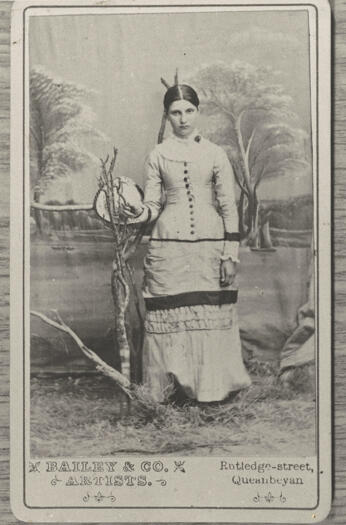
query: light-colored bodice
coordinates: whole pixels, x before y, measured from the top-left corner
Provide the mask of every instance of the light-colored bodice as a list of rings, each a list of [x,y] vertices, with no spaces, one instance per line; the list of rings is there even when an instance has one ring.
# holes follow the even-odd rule
[[[157,220],[152,233],[152,239],[158,239],[196,241],[203,239],[223,239],[226,233],[238,232],[238,218],[234,195],[234,179],[233,172],[227,157],[223,149],[205,139],[195,142],[194,140],[184,141],[172,137],[155,147],[147,160],[146,167],[145,203],[151,211],[151,220]]]

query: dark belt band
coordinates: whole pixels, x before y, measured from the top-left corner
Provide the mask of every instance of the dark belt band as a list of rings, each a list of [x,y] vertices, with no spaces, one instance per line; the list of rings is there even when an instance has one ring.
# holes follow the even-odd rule
[[[147,310],[153,311],[158,310],[170,309],[187,306],[208,305],[215,305],[232,304],[237,302],[238,294],[238,290],[222,290],[220,291],[200,291],[183,293],[175,295],[145,298],[145,303]]]
[[[225,234],[225,240],[231,241],[235,241],[240,242],[240,233],[236,232],[228,233],[227,231]]]

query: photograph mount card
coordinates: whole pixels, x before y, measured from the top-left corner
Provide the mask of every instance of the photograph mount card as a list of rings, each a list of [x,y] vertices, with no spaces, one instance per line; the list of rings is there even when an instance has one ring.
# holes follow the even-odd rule
[[[327,2],[190,2],[184,5],[161,3],[25,2],[13,3],[11,35],[11,505],[17,519],[39,522],[176,522],[315,523],[327,517],[331,502],[331,299],[330,7]]]

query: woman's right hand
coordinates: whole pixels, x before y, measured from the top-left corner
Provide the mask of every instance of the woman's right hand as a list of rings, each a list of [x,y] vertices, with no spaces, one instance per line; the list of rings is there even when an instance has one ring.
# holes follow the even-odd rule
[[[144,210],[145,209],[144,205],[138,206],[130,206],[130,205],[126,203],[121,206],[121,208],[122,214],[129,218],[136,218],[140,216]]]
[[[226,260],[221,261],[220,272],[220,285],[223,287],[229,286],[233,284],[235,280],[237,271],[237,264],[230,259],[228,259]]]

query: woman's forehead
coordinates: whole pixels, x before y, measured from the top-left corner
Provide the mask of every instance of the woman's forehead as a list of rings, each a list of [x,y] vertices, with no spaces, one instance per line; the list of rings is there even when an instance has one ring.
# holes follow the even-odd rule
[[[169,108],[169,111],[181,110],[179,111],[185,110],[189,108],[194,108],[195,110],[198,108],[188,101],[184,99],[181,100],[173,101]]]

